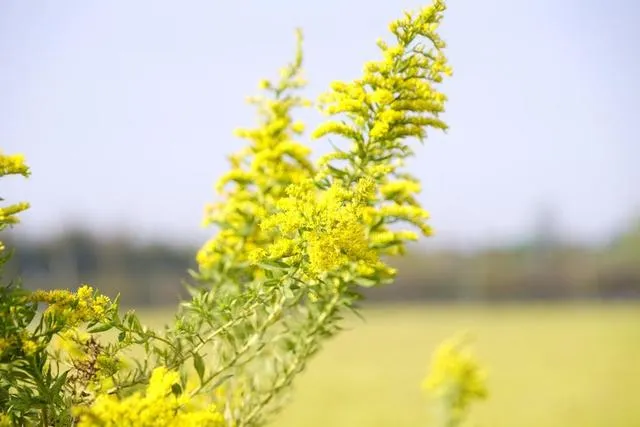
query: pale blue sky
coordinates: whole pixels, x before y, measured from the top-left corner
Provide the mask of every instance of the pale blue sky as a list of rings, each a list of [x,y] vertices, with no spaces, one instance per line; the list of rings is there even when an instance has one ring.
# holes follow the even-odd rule
[[[213,198],[212,183],[226,169],[225,156],[243,143],[230,135],[233,127],[253,124],[253,111],[243,101],[262,77],[272,76],[292,57],[295,26],[305,31],[305,64],[311,84],[307,93],[313,98],[333,80],[357,77],[365,60],[376,58],[375,38],[386,34],[386,24],[404,9],[420,7],[422,1],[325,0],[319,3],[285,0],[231,2],[148,0],[72,1],[66,0],[0,2],[0,145],[5,151],[26,153],[34,173],[30,181],[4,180],[0,195],[10,200],[27,199],[34,208],[23,216],[23,231],[36,236],[60,231],[69,221],[78,221],[103,233],[122,228],[139,237],[200,242],[210,233],[200,228],[202,206]],[[604,239],[640,209],[640,150],[637,127],[640,116],[640,4],[632,0],[586,1],[450,0],[442,32],[449,45],[449,56],[456,73],[444,88],[451,98],[446,118],[452,128],[448,135],[434,134],[410,167],[424,182],[422,201],[431,210],[437,234],[431,244],[471,244],[490,239],[515,239],[530,231],[536,210],[542,205],[554,207],[569,236],[584,239]],[[310,111],[300,117],[317,124],[319,116]],[[322,142],[314,142],[314,150],[323,151]]]

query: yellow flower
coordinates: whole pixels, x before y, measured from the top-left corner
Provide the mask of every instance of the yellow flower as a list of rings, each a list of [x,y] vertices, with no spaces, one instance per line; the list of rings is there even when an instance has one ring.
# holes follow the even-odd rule
[[[0,176],[11,175],[16,174],[24,176],[28,176],[30,172],[28,167],[25,163],[24,155],[20,154],[12,155],[5,155],[0,152]]]
[[[38,344],[34,341],[30,339],[27,339],[22,341],[22,349],[24,353],[28,356],[31,356],[35,354],[38,349]]]
[[[247,261],[259,261],[259,250],[275,242],[275,236],[269,231],[259,226],[260,219],[274,212],[279,201],[287,196],[286,190],[290,185],[302,182],[316,174],[310,158],[311,150],[292,139],[304,131],[304,124],[294,120],[292,113],[295,108],[308,106],[309,102],[294,92],[303,86],[302,67],[301,34],[298,32],[298,43],[294,62],[283,68],[280,80],[274,82],[262,81],[260,87],[269,89],[270,97],[253,98],[251,102],[257,106],[260,120],[257,128],[236,130],[236,135],[247,140],[249,145],[230,157],[232,169],[219,180],[216,187],[222,197],[220,202],[207,206],[204,225],[215,225],[220,231],[202,247],[196,257],[202,276],[212,274],[217,269],[222,269],[229,275],[236,267],[243,278],[249,275],[254,278],[262,277],[259,267],[246,267]],[[280,257],[291,255],[292,243],[282,239],[272,249],[272,255]]]
[[[292,131],[295,133],[300,134],[304,132],[305,127],[304,123],[300,122],[301,121],[297,121],[292,124]]]
[[[197,426],[212,427],[224,426],[224,418],[214,405],[196,405],[189,397],[188,393],[175,393],[174,386],[181,384],[179,374],[160,366],[153,371],[148,385],[144,393],[138,392],[122,399],[110,394],[99,394],[93,404],[89,407],[75,407],[74,412],[78,419],[77,427],[107,427],[128,426],[151,427]]]
[[[31,206],[25,202],[21,202],[1,208],[0,209],[0,224],[6,224],[10,225],[13,224],[17,224],[19,221],[17,214],[26,210]]]
[[[484,400],[487,396],[486,379],[485,374],[474,357],[467,348],[469,339],[467,335],[458,335],[440,344],[433,357],[429,374],[423,382],[423,389],[441,400],[444,407],[444,412],[449,420],[455,425],[462,420],[472,402],[476,400]]]
[[[310,179],[287,189],[289,197],[281,199],[278,204],[279,211],[261,221],[261,227],[267,231],[273,231],[276,239],[263,253],[268,259],[279,259],[285,256],[297,255],[292,251],[299,250],[297,254],[306,259],[305,270],[312,277],[331,272],[347,265],[352,262],[363,262],[375,265],[378,261],[374,251],[369,248],[362,216],[363,209],[372,193],[373,185],[372,180],[364,179],[356,185],[355,192],[351,193],[339,182],[335,182],[327,190],[321,191],[315,186],[314,181]]]
[[[30,171],[24,160],[24,156],[20,154],[12,155],[3,154],[0,150],[0,176],[15,175],[20,175],[27,177],[30,175]],[[0,230],[12,225],[19,223],[19,220],[17,214],[28,209],[30,204],[24,202],[20,202],[4,207],[0,207]],[[0,243],[0,252],[4,250],[4,245]]]
[[[78,299],[82,301],[91,298],[93,294],[93,290],[90,286],[86,285],[82,285],[77,291],[76,295]]]
[[[46,316],[58,317],[61,322],[64,323],[65,328],[72,328],[84,322],[101,321],[106,321],[108,312],[113,309],[110,299],[103,295],[98,294],[93,288],[87,285],[82,285],[75,294],[67,290],[59,290],[45,291],[39,290],[32,293],[30,297],[32,301],[45,303],[50,306],[44,311]]]
[[[411,199],[413,195],[419,193],[421,189],[420,183],[412,180],[395,180],[397,181],[392,181],[385,184],[381,187],[381,192],[386,199],[398,202]]]
[[[6,414],[0,414],[0,427],[11,427],[12,425],[11,418]]]
[[[390,104],[394,101],[394,96],[392,92],[386,89],[375,89],[369,96],[371,102],[378,104]]]

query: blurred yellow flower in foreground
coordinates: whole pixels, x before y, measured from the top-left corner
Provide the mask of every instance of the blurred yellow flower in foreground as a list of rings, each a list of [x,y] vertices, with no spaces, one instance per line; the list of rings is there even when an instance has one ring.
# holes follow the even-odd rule
[[[442,425],[449,426],[456,426],[463,420],[472,402],[487,398],[486,374],[468,348],[470,337],[466,334],[460,334],[442,343],[435,352],[432,359],[429,373],[423,383],[423,389],[440,401],[441,407]]]

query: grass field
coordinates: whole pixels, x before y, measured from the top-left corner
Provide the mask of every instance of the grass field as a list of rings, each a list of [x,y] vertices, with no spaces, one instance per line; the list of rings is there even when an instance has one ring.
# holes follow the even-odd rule
[[[470,330],[476,335],[476,353],[489,371],[490,399],[474,408],[469,425],[481,427],[627,427],[640,426],[640,305],[557,305],[553,306],[448,307],[444,306],[402,307],[369,309],[364,312],[366,321],[349,320],[349,329],[331,341],[297,382],[291,403],[271,424],[278,427],[427,426],[429,419],[427,402],[419,386],[426,372],[431,353],[440,341],[460,330]],[[154,323],[162,314],[141,312],[142,316]]]

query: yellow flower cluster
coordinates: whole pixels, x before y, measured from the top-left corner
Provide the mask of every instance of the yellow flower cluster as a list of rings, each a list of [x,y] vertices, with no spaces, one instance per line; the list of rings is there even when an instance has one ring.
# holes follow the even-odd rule
[[[57,290],[47,291],[39,290],[32,293],[30,297],[32,301],[40,303],[45,303],[49,305],[45,311],[45,315],[57,318],[64,322],[66,328],[71,328],[85,322],[100,321],[104,321],[109,320],[107,316],[112,307],[110,299],[106,296],[98,294],[93,288],[87,285],[82,285],[75,294],[67,290]]]
[[[18,223],[19,221],[17,214],[28,209],[29,208],[29,204],[25,202],[20,202],[0,209],[0,223],[4,224],[11,225]]]
[[[352,141],[351,150],[331,153],[320,159],[320,176],[347,176],[352,183],[364,176],[372,177],[378,185],[378,199],[367,208],[364,219],[370,228],[368,233],[378,254],[393,255],[404,252],[404,242],[417,239],[416,233],[405,230],[395,231],[390,224],[402,222],[414,225],[427,237],[433,233],[427,222],[429,215],[419,204],[415,197],[421,190],[419,182],[408,174],[398,172],[404,160],[412,154],[412,149],[403,141],[408,138],[425,139],[427,128],[446,129],[446,125],[438,116],[445,108],[446,96],[434,87],[442,81],[444,75],[450,75],[451,71],[443,52],[445,44],[436,32],[445,8],[444,2],[437,0],[415,14],[406,13],[404,17],[391,23],[389,28],[395,37],[395,44],[390,45],[379,39],[378,45],[382,52],[383,59],[366,63],[362,77],[351,82],[334,81],[329,92],[322,96],[321,110],[328,115],[340,117],[322,124],[311,134],[316,139],[330,134]],[[350,168],[335,166],[335,162],[347,163]],[[428,49],[423,40],[431,44]]]
[[[24,160],[24,156],[19,154],[15,155],[6,155],[0,152],[0,177],[8,175],[21,175],[25,177],[29,176],[30,171]],[[0,230],[12,225],[17,224],[19,221],[17,214],[28,209],[30,204],[23,202],[4,207],[0,207]],[[1,241],[0,244],[0,253],[4,251],[5,247]]]
[[[301,36],[298,32],[297,56],[294,62],[282,70],[279,82],[262,81],[260,87],[272,95],[272,99],[259,97],[251,98],[250,102],[258,106],[260,122],[256,129],[242,129],[235,131],[236,135],[249,141],[250,145],[229,158],[233,169],[219,180],[216,187],[223,197],[221,201],[206,207],[205,225],[214,224],[222,230],[203,246],[197,255],[198,264],[205,269],[224,264],[228,266],[247,261],[247,254],[273,239],[258,227],[256,217],[273,210],[277,201],[286,195],[285,190],[289,185],[301,182],[313,175],[313,166],[309,159],[310,149],[293,139],[304,132],[304,126],[292,118],[292,109],[310,105],[308,101],[292,93],[303,86]]]
[[[4,337],[0,337],[0,360],[5,352],[9,353],[13,350],[19,348],[25,356],[32,356],[37,352],[40,346],[37,340],[34,340],[31,334],[25,330],[12,336]]]
[[[383,54],[383,60],[365,63],[363,77],[350,83],[333,82],[332,91],[323,96],[323,110],[327,115],[346,114],[352,124],[339,121],[328,121],[314,131],[313,136],[318,138],[328,134],[341,135],[362,145],[371,155],[382,154],[386,149],[385,144],[401,138],[416,137],[423,139],[426,135],[426,126],[446,129],[446,124],[436,117],[444,110],[445,96],[433,87],[433,83],[441,83],[443,74],[451,75],[451,70],[442,51],[445,45],[436,32],[445,7],[443,1],[437,1],[417,14],[406,13],[405,17],[390,23],[390,30],[396,36],[397,44],[390,46],[381,40],[377,42]],[[434,47],[427,49],[419,39],[429,40]]]
[[[313,181],[309,179],[297,185],[291,186],[287,191],[288,197],[282,198],[277,204],[278,212],[263,219],[261,225],[263,230],[274,231],[278,238],[264,250],[258,249],[253,255],[254,261],[263,258],[290,261],[286,258],[293,257],[292,264],[298,264],[301,260],[306,273],[312,277],[317,277],[323,273],[329,273],[352,262],[362,262],[368,265],[377,265],[379,261],[375,251],[370,249],[362,220],[364,210],[373,195],[374,185],[371,180],[363,179],[357,184],[353,192],[348,191],[339,181],[334,182],[328,189],[320,192]]]
[[[415,199],[421,188],[416,179],[398,170],[413,152],[403,140],[413,137],[424,139],[427,128],[447,129],[438,116],[444,109],[446,97],[435,88],[445,74],[452,73],[441,50],[446,46],[436,32],[445,7],[443,1],[437,0],[416,14],[409,13],[389,26],[396,40],[394,45],[378,42],[384,58],[366,64],[363,77],[352,82],[333,82],[330,92],[321,97],[321,110],[327,114],[344,116],[321,125],[312,133],[314,138],[330,135],[345,137],[352,142],[351,152],[337,150],[320,158],[316,170],[309,160],[310,149],[291,139],[305,128],[291,118],[291,108],[307,104],[304,100],[289,94],[290,89],[302,88],[300,42],[295,62],[283,70],[280,83],[261,81],[260,87],[274,93],[274,99],[251,98],[259,107],[261,122],[258,128],[238,130],[236,134],[250,141],[250,145],[231,157],[232,170],[219,181],[217,187],[224,197],[220,203],[209,206],[206,222],[220,226],[220,232],[199,251],[197,258],[201,270],[217,266],[229,271],[229,266],[235,265],[247,272],[246,260],[284,260],[290,265],[304,264],[305,273],[313,277],[351,265],[350,272],[377,282],[394,274],[394,270],[379,262],[379,256],[404,253],[405,243],[418,239],[416,232],[394,228],[395,223],[410,223],[427,236],[433,232],[427,222],[429,215]],[[366,201],[355,195],[364,181],[368,183]],[[432,47],[428,48],[421,41],[428,41]],[[260,269],[252,270],[254,279]]]
[[[474,357],[467,348],[468,341],[466,335],[459,335],[442,343],[435,353],[433,357],[429,374],[423,383],[423,388],[440,399],[449,420],[456,423],[460,421],[467,412],[472,401],[486,399],[487,391],[485,374]]]
[[[98,395],[94,403],[89,407],[77,407],[74,412],[78,419],[77,427],[172,427],[176,426],[193,427],[216,427],[225,425],[223,416],[213,404],[203,408],[193,403],[188,393],[175,392],[180,389],[180,375],[174,371],[170,371],[163,367],[159,367],[153,371],[147,388],[144,393],[137,392],[127,397],[120,399],[115,395],[105,394]]]
[[[38,349],[38,343],[35,341],[31,339],[24,339],[22,342],[22,349],[25,354],[25,355],[30,356],[34,355],[37,351]]]
[[[25,163],[24,156],[20,154],[12,155],[5,155],[0,152],[0,176],[11,175],[16,174],[21,175],[25,177],[29,175],[29,168]]]
[[[382,185],[380,190],[385,199],[389,200],[393,200],[399,203],[407,202],[411,203],[415,203],[414,195],[421,191],[420,183],[416,180],[411,180],[406,179],[402,180],[395,180]]]

